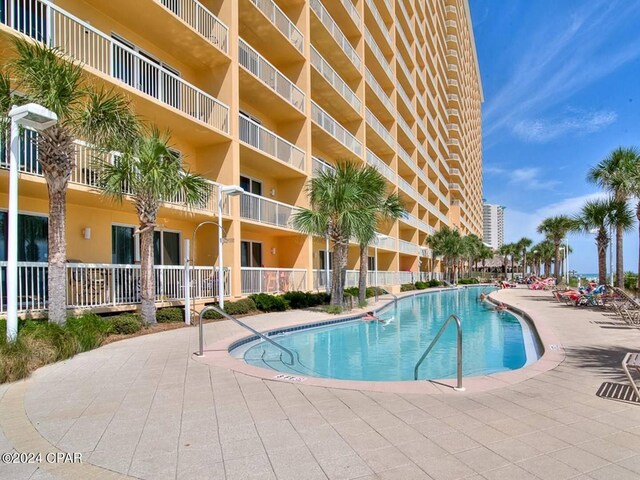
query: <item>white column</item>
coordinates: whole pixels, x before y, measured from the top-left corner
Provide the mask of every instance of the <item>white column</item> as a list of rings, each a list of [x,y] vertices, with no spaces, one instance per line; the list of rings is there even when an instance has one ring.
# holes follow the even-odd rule
[[[18,329],[17,304],[18,263],[18,166],[19,144],[19,128],[17,123],[12,120],[10,132],[9,187],[8,214],[8,239],[6,280],[7,284],[7,341],[16,340]]]
[[[184,290],[185,312],[185,323],[190,326],[191,320],[191,315],[190,282],[190,240],[186,239],[184,242],[184,268]]]
[[[222,202],[222,194],[221,187],[217,187],[218,203],[218,239],[219,261],[218,284],[219,305],[220,309],[224,309],[224,284],[223,255],[222,216],[223,207]]]

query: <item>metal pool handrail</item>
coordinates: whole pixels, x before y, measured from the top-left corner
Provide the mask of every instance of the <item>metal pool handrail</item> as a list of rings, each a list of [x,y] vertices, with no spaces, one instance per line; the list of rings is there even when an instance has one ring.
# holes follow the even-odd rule
[[[294,355],[290,350],[282,346],[265,335],[256,330],[220,309],[219,307],[213,306],[208,306],[203,308],[199,316],[199,352],[195,355],[203,356],[203,352],[204,340],[202,320],[205,313],[210,310],[213,310],[227,319],[232,321],[244,328],[283,351],[290,357],[290,362],[288,365],[294,365]]]
[[[391,295],[394,299],[395,304],[397,305],[398,300],[398,296],[381,287],[375,287],[375,298],[377,303],[378,297],[378,290],[380,290],[385,293]]]
[[[438,332],[436,336],[425,351],[415,366],[414,371],[414,380],[418,380],[418,370],[420,366],[432,349],[444,332],[451,321],[455,321],[457,330],[457,386],[453,390],[460,391],[464,391],[465,389],[462,385],[462,331],[460,319],[457,315],[451,314]]]

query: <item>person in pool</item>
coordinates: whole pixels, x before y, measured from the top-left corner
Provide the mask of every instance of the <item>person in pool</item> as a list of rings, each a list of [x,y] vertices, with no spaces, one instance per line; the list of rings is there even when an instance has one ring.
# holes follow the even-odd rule
[[[499,303],[495,308],[495,310],[500,311],[502,311],[507,310],[507,306],[505,304],[501,303]]]
[[[362,317],[362,320],[367,321],[380,321],[380,319],[376,316],[375,316],[373,311],[368,311],[364,317]]]

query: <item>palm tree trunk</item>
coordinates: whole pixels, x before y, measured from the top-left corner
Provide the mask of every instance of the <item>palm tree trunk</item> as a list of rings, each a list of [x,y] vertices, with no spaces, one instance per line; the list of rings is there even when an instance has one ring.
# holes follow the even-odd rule
[[[49,179],[48,185],[49,195],[48,245],[48,316],[49,320],[58,324],[64,324],[66,320],[66,305],[67,296],[66,287],[67,283],[66,262],[66,198],[67,182],[59,179]]]
[[[606,263],[606,252],[607,244],[601,241],[597,241],[598,257],[598,267],[599,281],[599,285],[606,285],[607,270]]]
[[[430,280],[434,278],[435,268],[435,261],[436,257],[435,254],[432,249],[431,266],[431,276]],[[639,236],[640,234],[640,224],[639,226]],[[640,204],[639,207],[640,209]]]
[[[340,242],[335,242],[332,255],[333,257],[332,262],[333,264],[330,305],[342,306],[343,300],[343,295],[344,287],[341,280],[342,250],[342,246]]]
[[[366,286],[367,280],[368,258],[368,246],[360,244],[360,259],[359,282],[359,304],[364,304],[366,301]]]
[[[624,231],[622,225],[618,225],[616,228],[616,285],[620,288],[624,288],[624,273],[623,250],[623,241]]]
[[[142,225],[140,232],[140,239],[141,245],[140,249],[141,261],[140,294],[141,298],[141,315],[144,322],[148,324],[153,324],[157,323],[156,317],[155,296],[154,258],[153,251],[154,228]]]
[[[560,279],[560,242],[558,241],[559,242],[554,242],[555,251],[554,256],[554,273],[556,278],[556,282],[559,283]]]
[[[639,201],[636,206],[636,215],[639,222],[638,226],[639,246],[638,270],[638,274],[636,288],[637,291],[640,291],[640,201]]]

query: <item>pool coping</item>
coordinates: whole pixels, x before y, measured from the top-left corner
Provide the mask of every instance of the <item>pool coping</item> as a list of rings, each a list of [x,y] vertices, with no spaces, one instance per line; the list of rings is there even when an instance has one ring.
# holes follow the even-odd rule
[[[244,332],[220,340],[206,347],[202,357],[192,355],[194,360],[208,365],[225,368],[242,374],[267,380],[302,384],[300,385],[352,390],[398,393],[433,394],[455,393],[456,395],[489,391],[522,382],[557,367],[565,358],[565,354],[555,334],[544,319],[532,312],[527,312],[503,299],[497,300],[493,297],[496,292],[492,292],[488,297],[493,303],[500,302],[532,324],[538,337],[542,351],[540,358],[535,362],[516,370],[481,376],[467,377],[462,380],[466,392],[454,392],[455,379],[406,381],[391,381],[385,382],[344,380],[292,375],[250,365],[231,355],[230,350],[245,339],[255,337]],[[285,329],[330,323],[344,322],[362,317],[364,313],[331,316],[313,321],[287,322],[277,323],[266,329],[258,329],[261,333],[266,334]],[[396,295],[398,299],[450,290],[451,288],[434,289],[406,292]],[[373,310],[378,311],[390,306],[396,299],[375,303]],[[471,285],[475,287],[483,285]]]

